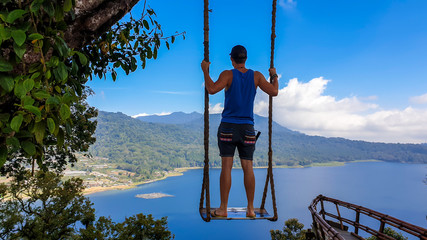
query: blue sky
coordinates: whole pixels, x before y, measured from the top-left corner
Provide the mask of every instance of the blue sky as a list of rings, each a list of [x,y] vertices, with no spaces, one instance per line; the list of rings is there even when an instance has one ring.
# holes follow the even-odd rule
[[[361,140],[388,142],[427,142],[427,13],[427,1],[423,0],[339,0],[331,1],[309,0],[278,0],[276,35],[275,65],[280,76],[280,92],[274,103],[274,120],[285,127],[312,135],[330,136]],[[161,48],[157,60],[148,62],[146,69],[141,68],[128,76],[121,72],[116,83],[109,79],[95,79],[88,83],[97,94],[88,99],[89,104],[105,111],[122,112],[128,115],[203,111],[203,81],[200,63],[203,58],[203,0],[178,1],[166,0],[146,1],[155,11],[166,35],[186,31],[186,40],[177,39],[169,51],[165,48]],[[210,45],[211,75],[215,80],[222,70],[232,68],[228,53],[235,44],[243,44],[248,50],[247,66],[268,75],[271,17],[271,2],[255,0],[239,1],[214,0],[210,3],[213,10],[210,16]],[[266,96],[258,91],[255,112],[261,115],[266,115]],[[214,113],[220,111],[224,95],[220,93],[210,98]],[[143,6],[143,0],[131,10],[134,17],[139,16]]]

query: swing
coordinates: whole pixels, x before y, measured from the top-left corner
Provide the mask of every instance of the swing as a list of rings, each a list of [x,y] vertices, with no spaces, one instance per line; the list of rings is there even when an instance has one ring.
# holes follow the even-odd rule
[[[213,211],[217,208],[211,208],[210,205],[209,180],[209,106],[209,94],[205,88],[204,123],[204,164],[203,181],[200,201],[199,212],[203,220],[207,222],[211,220],[237,220],[252,219],[250,220],[266,219],[272,221],[277,221],[278,217],[276,203],[272,166],[272,126],[272,97],[269,95],[269,108],[268,129],[269,133],[268,137],[269,141],[268,152],[268,168],[261,206],[255,209],[256,217],[246,217],[246,208],[242,207],[232,208],[227,208],[228,216],[226,217],[215,217],[211,215],[211,211]],[[209,63],[209,7],[208,9],[209,0],[204,0],[204,60]],[[275,32],[276,4],[277,0],[273,0],[271,39],[270,69],[274,67],[274,54]],[[272,216],[264,209],[269,184],[270,182],[272,200],[274,215]],[[204,208],[204,201],[206,198],[206,205]],[[270,75],[270,82],[272,81]]]

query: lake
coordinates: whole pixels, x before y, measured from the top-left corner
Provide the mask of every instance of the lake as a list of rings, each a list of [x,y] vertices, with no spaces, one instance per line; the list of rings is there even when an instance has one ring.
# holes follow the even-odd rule
[[[279,219],[276,223],[267,220],[247,221],[213,221],[206,223],[200,217],[198,211],[203,173],[202,170],[192,170],[185,172],[183,176],[173,177],[164,180],[143,185],[133,189],[95,193],[88,196],[94,204],[97,216],[110,216],[115,221],[123,221],[125,217],[139,213],[152,214],[156,219],[168,215],[168,227],[177,240],[192,239],[270,239],[270,229],[282,229],[286,220],[290,218],[298,218],[307,228],[311,228],[311,217],[308,207],[312,200],[320,194],[366,207],[392,216],[427,229],[427,186],[423,181],[427,173],[427,164],[408,164],[377,162],[357,162],[335,167],[287,168],[274,169],[274,176]],[[232,185],[229,202],[229,207],[246,207],[246,197],[243,185],[243,173],[241,169],[233,169],[232,178]],[[211,169],[210,174],[211,207],[219,206],[219,169]],[[255,207],[260,205],[267,169],[255,169],[255,175],[257,183],[255,197]],[[156,199],[146,199],[136,198],[135,195],[148,193],[159,192],[175,196]],[[272,215],[271,195],[267,196],[266,208]]]

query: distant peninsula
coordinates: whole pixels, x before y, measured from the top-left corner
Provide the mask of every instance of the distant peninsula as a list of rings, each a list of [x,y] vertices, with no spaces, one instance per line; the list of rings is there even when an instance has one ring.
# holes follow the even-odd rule
[[[139,194],[134,197],[146,199],[154,199],[166,197],[175,197],[172,195],[161,193],[149,193],[147,194]]]

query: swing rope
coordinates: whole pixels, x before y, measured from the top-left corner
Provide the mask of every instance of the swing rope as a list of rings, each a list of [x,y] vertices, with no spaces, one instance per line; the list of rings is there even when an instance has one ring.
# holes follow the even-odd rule
[[[205,87],[204,106],[204,171],[203,178],[202,191],[200,201],[199,212],[203,208],[204,202],[204,198],[206,198],[206,219],[201,215],[205,221],[209,222],[211,218],[210,211],[210,204],[209,181],[209,95],[207,90]],[[204,60],[209,63],[209,4],[209,0],[204,0]]]
[[[274,181],[273,177],[272,162],[273,153],[272,148],[272,118],[273,110],[272,106],[273,106],[272,96],[269,96],[269,105],[268,128],[268,144],[269,142],[268,151],[268,171],[266,180],[263,194],[262,201],[260,208],[264,209],[266,197],[267,196],[268,186],[269,181],[270,181],[274,215],[271,221],[277,221],[278,216],[277,212],[275,192]],[[274,60],[275,44],[275,40],[276,34],[275,36],[276,14],[276,5],[277,0],[273,0],[272,11],[272,16],[271,39],[271,43],[270,64],[270,68],[274,68]],[[273,80],[271,74],[270,75],[270,84]]]
[[[200,201],[199,210],[201,217],[207,222],[211,221],[210,206],[209,181],[209,95],[205,87],[204,123],[204,164],[203,181]],[[272,158],[273,154],[272,147],[272,97],[269,95],[269,110],[268,129],[269,133],[268,162],[268,171],[260,209],[264,209],[268,189],[268,185],[270,182],[274,216],[268,219],[272,221],[277,221],[278,217],[276,203],[275,191],[272,167]],[[204,60],[209,63],[209,6],[209,0],[204,0]],[[276,16],[276,5],[277,0],[273,0],[272,20],[271,37],[271,45],[270,68],[274,67],[275,34]],[[204,217],[202,212],[205,198],[206,198],[206,217]],[[272,79],[270,74],[270,83],[272,83]]]

